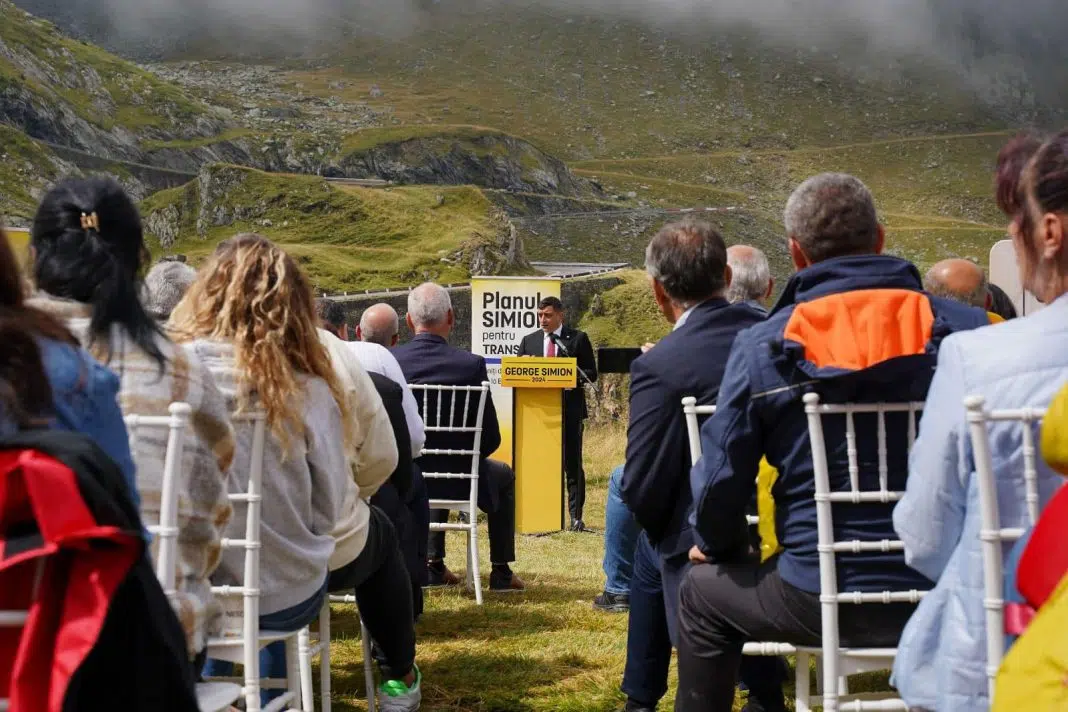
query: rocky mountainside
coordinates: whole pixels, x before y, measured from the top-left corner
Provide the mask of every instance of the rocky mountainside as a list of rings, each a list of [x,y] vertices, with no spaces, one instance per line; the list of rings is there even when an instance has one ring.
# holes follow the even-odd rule
[[[388,122],[363,102],[344,102],[295,92],[274,78],[276,71],[265,67],[226,69],[197,64],[143,68],[59,32],[51,23],[29,15],[6,0],[0,0],[0,124],[10,137],[4,144],[13,164],[0,167],[0,207],[12,222],[24,222],[44,187],[61,174],[102,171],[117,176],[137,198],[189,180],[205,166],[216,163],[236,164],[273,172],[357,178],[382,178],[401,184],[475,185],[488,188],[580,198],[601,197],[597,185],[574,176],[564,164],[527,142],[496,131],[466,127],[379,128]]]
[[[466,280],[471,274],[531,273],[520,238],[510,220],[474,187],[400,187],[381,190],[336,185],[315,177],[281,176],[239,166],[216,164],[204,167],[196,179],[183,187],[157,193],[142,204],[146,230],[154,254],[183,253],[195,264],[210,255],[218,241],[240,232],[256,231],[270,237],[295,255],[320,289],[332,293],[378,287],[406,286],[430,279],[449,282]]]

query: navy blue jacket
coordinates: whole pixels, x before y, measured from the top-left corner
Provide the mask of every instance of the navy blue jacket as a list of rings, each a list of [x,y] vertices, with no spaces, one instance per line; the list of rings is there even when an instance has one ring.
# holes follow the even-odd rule
[[[763,320],[764,315],[746,304],[731,305],[718,297],[698,305],[688,315],[684,324],[661,340],[655,347],[634,361],[631,366],[630,416],[622,493],[625,502],[663,557],[687,553],[694,543],[687,515],[691,502],[689,483],[690,457],[686,426],[681,402],[684,397],[694,396],[701,405],[715,405],[728,357],[736,336],[740,331]]]
[[[693,469],[691,479],[694,507],[691,517],[699,547],[713,558],[726,557],[746,542],[745,509],[753,496],[759,461],[763,455],[780,474],[772,490],[776,506],[776,531],[784,550],[777,565],[784,581],[812,594],[820,591],[812,456],[802,398],[808,392],[820,393],[822,403],[924,401],[932,378],[941,341],[952,332],[981,327],[989,322],[984,311],[922,293],[921,275],[912,264],[891,256],[858,256],[830,260],[805,269],[792,277],[769,319],[739,334],[728,361],[716,413],[701,426],[702,458]],[[872,592],[892,587],[926,589],[933,584],[905,565],[903,555],[889,561],[885,554],[838,556],[839,591]],[[896,538],[888,504],[835,505],[835,539],[879,540]],[[831,490],[846,490],[849,484],[844,419],[825,419]],[[872,428],[858,415],[858,446],[862,489],[877,489],[877,476],[877,439],[862,436]],[[890,490],[905,490],[909,457],[903,448],[891,448],[887,459]],[[904,441],[907,417],[886,418],[888,443]]]
[[[392,349],[408,384],[456,385],[477,386],[489,380],[484,358],[449,345],[443,337],[421,332],[408,343]],[[497,414],[491,394],[487,394],[480,451],[483,458],[487,458],[500,447],[501,439]],[[466,472],[470,470],[470,459],[464,456],[438,456],[422,456],[416,461],[422,472]],[[432,432],[428,429],[424,449],[470,449],[472,441],[470,433],[454,433]],[[463,499],[467,497],[468,482],[463,480],[446,480],[427,478],[428,493],[431,498]],[[425,404],[431,414],[437,410],[437,394],[429,393]],[[473,393],[467,425],[475,424],[475,406],[477,402]],[[454,405],[457,417],[463,412],[463,398],[459,396]],[[416,398],[421,414],[425,411],[423,395],[416,390]],[[484,478],[480,478],[479,487],[484,488]],[[444,407],[450,404],[447,396]]]

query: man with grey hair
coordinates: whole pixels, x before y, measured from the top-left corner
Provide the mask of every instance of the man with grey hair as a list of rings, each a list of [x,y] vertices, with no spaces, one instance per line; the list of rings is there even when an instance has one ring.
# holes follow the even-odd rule
[[[489,381],[484,357],[450,346],[447,340],[456,321],[447,289],[433,283],[423,283],[409,294],[406,321],[415,335],[410,342],[395,348],[393,352],[409,384],[460,386],[479,386]],[[509,564],[515,560],[515,474],[507,464],[489,458],[502,444],[498,419],[491,395],[487,395],[483,424],[478,485],[478,507],[487,513],[492,569],[490,576],[490,590],[496,592],[518,591],[526,587],[521,579],[512,572]],[[455,585],[460,579],[445,566],[445,538],[443,532],[435,532],[430,535],[427,567],[430,585]],[[471,466],[470,456],[424,455],[416,462],[423,473],[468,472]],[[469,491],[468,480],[428,478],[427,489],[431,499],[467,500]],[[427,432],[425,447],[429,450],[462,450],[471,448],[470,435],[466,433]],[[438,412],[438,393],[427,393],[424,407],[431,413]],[[434,522],[447,522],[449,512],[435,509],[431,514]],[[463,399],[455,399],[453,417],[462,421]],[[472,407],[468,412],[467,426],[473,426],[477,415]],[[445,399],[446,409],[451,401]]]
[[[358,341],[378,344],[388,349],[397,345],[399,338],[399,317],[393,307],[385,303],[380,303],[370,306],[363,312],[356,332],[356,336]]]
[[[196,271],[185,263],[173,260],[165,260],[157,263],[147,274],[144,282],[146,311],[158,321],[165,322],[196,278]]]
[[[813,458],[802,395],[816,391],[826,403],[847,400],[893,403],[925,401],[942,339],[952,331],[975,328],[987,322],[983,311],[923,293],[919,271],[905,260],[881,254],[885,240],[871,194],[860,180],[845,174],[820,174],[800,184],[788,201],[785,215],[789,252],[798,272],[787,284],[772,316],[739,334],[729,356],[715,414],[701,428],[702,457],[691,472],[695,545],[689,554],[694,563],[681,587],[679,602],[679,683],[676,712],[730,712],[744,642],[761,639],[814,647],[821,642],[820,580]],[[888,590],[927,590],[931,583],[906,565],[903,555],[878,553],[838,558],[838,585],[843,592],[873,593]],[[839,629],[844,646],[894,647],[914,609],[910,604],[864,604],[839,607]],[[779,473],[774,487],[776,530],[783,550],[763,563],[753,558],[744,514],[756,491],[758,466],[764,456]],[[870,543],[895,538],[892,516],[893,504],[835,509],[835,528]],[[826,432],[831,490],[847,491],[850,485],[844,428],[837,424]],[[904,490],[908,472],[908,454],[901,447],[889,453],[885,483],[890,491]],[[885,433],[888,442],[903,442],[908,436],[906,419],[887,419]],[[879,461],[875,436],[858,438],[860,462]]]
[[[629,609],[627,660],[621,687],[628,697],[626,712],[653,711],[666,690],[672,645],[677,639],[677,604],[679,587],[690,565],[688,553],[695,541],[687,517],[691,501],[689,485],[690,461],[685,417],[680,402],[689,395],[705,406],[716,403],[728,356],[737,333],[763,320],[763,315],[744,304],[730,304],[723,296],[732,279],[724,240],[708,222],[689,219],[666,225],[652,239],[646,251],[646,267],[655,300],[664,319],[674,327],[671,333],[632,363],[626,459],[622,472],[613,472],[609,484],[610,505],[606,508],[605,569],[611,586],[618,583],[612,572],[615,561],[627,559],[627,545],[633,551],[628,600],[607,588],[594,605],[611,611],[626,603]],[[741,675],[750,688],[750,699],[774,710],[784,703],[777,660],[753,657],[742,663]],[[618,495],[642,530],[635,539],[614,501]]]
[[[727,300],[732,303],[744,302],[766,315],[765,301],[770,298],[774,288],[774,283],[767,258],[762,251],[749,245],[739,244],[727,248],[727,262],[731,269],[732,277],[726,296]]]

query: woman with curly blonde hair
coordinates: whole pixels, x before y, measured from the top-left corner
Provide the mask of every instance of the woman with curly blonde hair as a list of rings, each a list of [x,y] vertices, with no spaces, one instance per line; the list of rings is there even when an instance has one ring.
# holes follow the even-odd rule
[[[355,589],[362,614],[385,656],[382,710],[409,711],[418,709],[420,694],[419,673],[415,667],[410,588],[393,529],[383,514],[358,497],[347,513],[345,494],[352,476],[344,444],[353,425],[327,351],[319,339],[311,284],[293,258],[260,235],[242,234],[222,243],[170,317],[169,329],[207,364],[235,412],[263,409],[271,433],[266,446],[263,481],[260,624],[265,630],[296,631],[314,621],[328,592],[328,581],[343,575]],[[356,522],[361,545],[355,560],[342,570],[328,573],[335,542],[331,532],[342,519]],[[238,447],[230,482],[232,492],[246,490],[252,432],[238,432]],[[213,579],[218,584],[239,584],[243,568],[242,551],[228,551]],[[260,654],[264,677],[285,677],[284,645],[274,644]],[[240,504],[232,521],[230,536],[241,538],[244,518]],[[228,674],[227,664],[211,660],[207,672],[211,675]]]

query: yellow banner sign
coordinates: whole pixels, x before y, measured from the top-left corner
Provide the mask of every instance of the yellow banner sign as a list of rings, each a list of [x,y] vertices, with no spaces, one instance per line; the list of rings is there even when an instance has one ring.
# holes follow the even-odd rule
[[[577,387],[577,360],[572,358],[505,357],[501,363],[501,386],[507,388],[553,388],[560,389]]]

